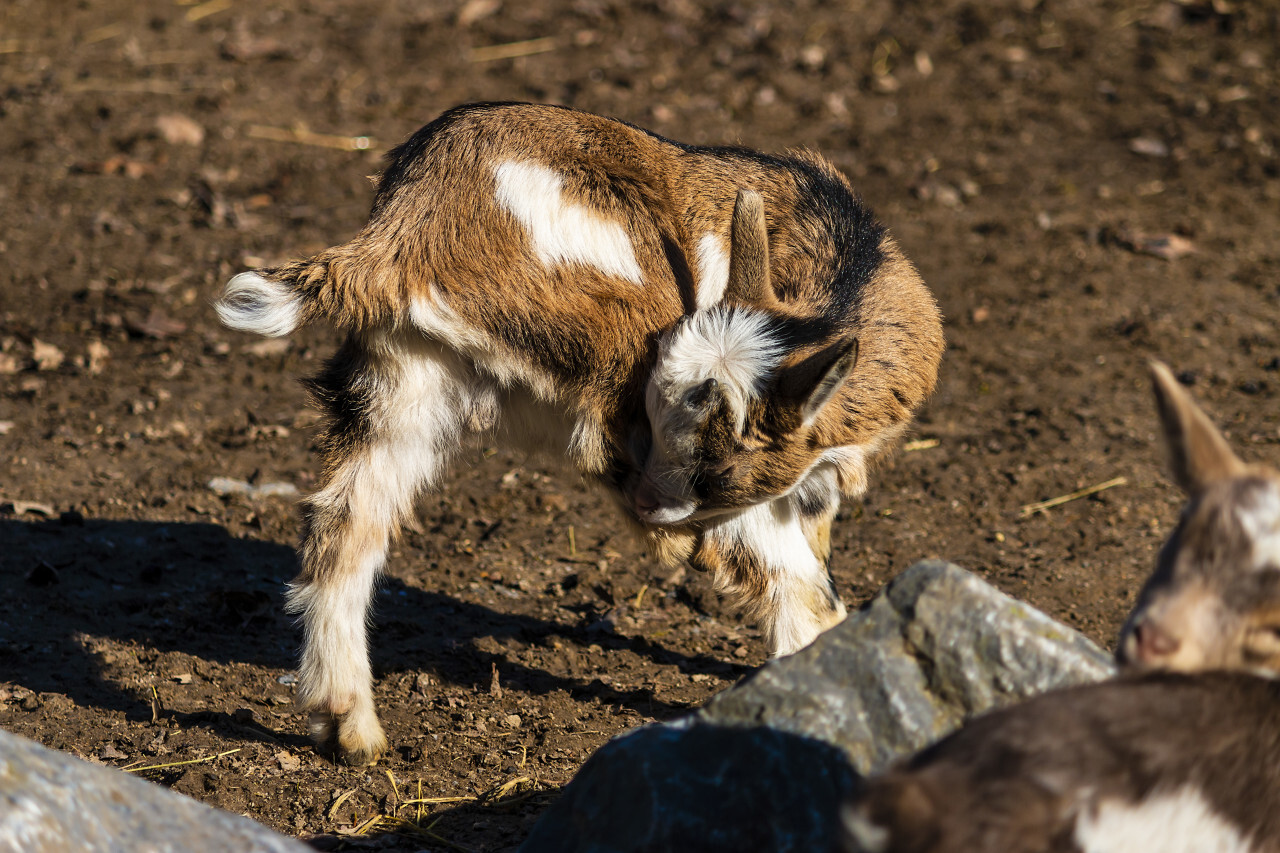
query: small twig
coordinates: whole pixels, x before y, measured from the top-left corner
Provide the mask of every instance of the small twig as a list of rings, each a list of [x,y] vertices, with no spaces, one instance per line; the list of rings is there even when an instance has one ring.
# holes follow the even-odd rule
[[[576,549],[575,532],[574,528],[571,524],[568,528],[568,538],[570,555],[571,559],[576,557]]]
[[[1020,516],[1024,517],[1082,498],[1089,496],[1114,487],[1127,484],[1126,478],[1122,476],[1099,484],[1081,489],[1071,493],[1036,503],[1025,505],[1020,509]]]
[[[925,450],[934,448],[940,446],[940,440],[936,438],[909,441],[903,445],[903,452],[911,452]]]
[[[102,41],[108,40],[120,35],[124,32],[124,25],[119,22],[96,28],[85,35],[81,43],[82,47]]]
[[[367,136],[345,136],[315,133],[302,128],[289,129],[257,125],[250,125],[246,131],[250,137],[268,140],[344,150],[368,150],[373,144],[372,138]]]
[[[357,835],[364,835],[367,831],[381,823],[387,817],[383,815],[375,815],[351,830],[352,834]]]
[[[357,792],[357,789],[351,789],[339,796],[330,807],[327,813],[327,819],[332,822],[338,810],[344,802]]]
[[[478,798],[474,796],[459,796],[455,797],[445,797],[421,798],[406,800],[400,803],[400,807],[416,804],[425,805],[461,802],[474,802]]]
[[[634,605],[635,609],[640,609],[644,595],[649,587],[648,583],[644,583],[636,595]]]
[[[553,51],[557,46],[556,40],[553,36],[537,39],[473,48],[470,52],[470,62],[484,62],[528,56]]]
[[[451,841],[432,831],[438,820],[425,827],[403,818],[385,816],[380,818],[398,829],[390,830],[397,831],[401,834],[426,837],[446,846],[467,853],[476,853],[472,849]]]
[[[401,798],[397,783],[393,775],[389,769],[386,769],[385,772],[391,784],[393,791],[393,804],[399,802]]]
[[[126,772],[138,772],[204,763],[210,762],[234,753],[241,751],[242,748],[237,748],[203,758],[177,762],[139,767],[131,765],[119,768]]]
[[[185,16],[187,21],[194,22],[208,16],[225,10],[229,8],[233,5],[234,0],[208,0],[208,1],[192,7],[187,11]]]

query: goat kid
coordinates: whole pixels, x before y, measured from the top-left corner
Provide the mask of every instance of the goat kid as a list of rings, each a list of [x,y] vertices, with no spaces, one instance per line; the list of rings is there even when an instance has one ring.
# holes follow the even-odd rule
[[[811,152],[776,157],[738,148],[702,148],[675,143],[620,122],[556,107],[521,104],[478,104],[451,109],[389,153],[366,226],[353,240],[302,261],[238,275],[229,282],[217,309],[226,326],[270,336],[285,335],[312,320],[326,320],[347,334],[344,344],[309,386],[324,413],[320,487],[304,502],[300,570],[288,596],[304,627],[298,699],[312,714],[313,735],[351,763],[371,763],[387,746],[373,706],[365,619],[391,536],[423,490],[434,485],[469,435],[562,454],[584,475],[604,485],[658,558],[714,570],[716,583],[763,626],[772,654],[794,652],[845,614],[826,571],[830,524],[841,496],[862,494],[872,460],[889,447],[933,388],[943,343],[935,301],[895,244],[829,163]]]
[[[849,849],[871,853],[1006,853],[1158,850],[1164,853],[1277,853],[1280,849],[1280,538],[1280,473],[1239,461],[1216,428],[1163,364],[1152,364],[1153,385],[1174,476],[1189,500],[1122,632],[1117,653],[1123,677],[1110,682],[1051,693],[987,715],[867,783],[848,816]]]
[[[1130,668],[1194,671],[1209,669],[1246,669],[1273,676],[1280,674],[1280,470],[1240,461],[1214,425],[1164,364],[1151,367],[1174,478],[1189,497],[1178,524],[1160,552],[1155,571],[1146,582],[1120,636],[1116,655],[1121,664]]]

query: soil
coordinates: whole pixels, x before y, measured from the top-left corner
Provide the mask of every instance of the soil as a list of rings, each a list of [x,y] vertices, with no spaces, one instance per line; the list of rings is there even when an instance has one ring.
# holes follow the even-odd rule
[[[698,573],[656,569],[595,494],[554,462],[482,447],[424,505],[391,557],[372,630],[377,700],[394,749],[376,768],[348,769],[315,752],[291,703],[297,631],[280,609],[299,526],[292,497],[215,493],[213,477],[308,489],[314,482],[313,415],[300,384],[337,344],[322,328],[267,344],[220,328],[209,305],[231,274],[345,241],[364,222],[381,153],[452,104],[478,100],[546,100],[623,118],[682,141],[821,150],[846,172],[920,268],[946,312],[949,348],[939,385],[908,446],[836,523],[832,574],[850,606],[866,600],[901,569],[924,556],[948,557],[1109,646],[1182,500],[1166,476],[1144,364],[1155,356],[1171,362],[1247,459],[1280,463],[1280,247],[1280,12],[1267,3],[980,0],[867,4],[586,0],[415,2],[117,0],[72,4],[9,0],[0,9],[0,470],[0,725],[52,747],[133,772],[317,844],[416,849],[510,850],[590,753],[617,732],[693,709],[765,661],[759,631],[728,612]],[[1120,477],[1124,484],[1031,515],[1021,507]]]

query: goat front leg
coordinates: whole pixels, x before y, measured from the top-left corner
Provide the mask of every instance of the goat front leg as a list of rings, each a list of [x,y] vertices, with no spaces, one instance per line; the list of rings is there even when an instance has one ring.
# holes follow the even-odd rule
[[[817,514],[807,513],[787,496],[708,523],[691,560],[695,567],[713,572],[716,588],[748,618],[760,623],[771,656],[778,657],[798,651],[845,617],[846,610],[836,593],[827,568],[830,528],[835,509]]]
[[[407,516],[420,489],[433,483],[460,442],[461,422],[467,409],[468,387],[455,362],[444,355],[418,352],[398,363],[371,364],[352,359],[350,351],[341,354],[315,384],[318,398],[331,410],[322,443],[325,454],[325,472],[320,489],[305,502],[301,570],[288,592],[288,609],[300,615],[304,636],[299,672],[298,703],[310,716],[311,735],[320,745],[332,748],[340,760],[356,766],[374,763],[388,745],[374,708],[368,644],[368,616],[376,579],[382,568],[392,533]]]

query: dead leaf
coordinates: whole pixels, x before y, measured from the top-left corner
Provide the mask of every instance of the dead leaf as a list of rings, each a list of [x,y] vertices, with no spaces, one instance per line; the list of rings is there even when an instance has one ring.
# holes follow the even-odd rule
[[[1116,239],[1119,244],[1137,253],[1152,255],[1170,261],[1176,260],[1196,251],[1194,243],[1189,239],[1173,233],[1163,234],[1147,234],[1139,232],[1121,232]]]
[[[459,11],[456,20],[457,26],[467,27],[496,13],[501,7],[501,0],[468,0]]]
[[[1168,145],[1161,140],[1151,137],[1138,137],[1131,140],[1129,144],[1130,150],[1141,155],[1153,157],[1163,157],[1168,156],[1169,152]]]
[[[155,170],[156,165],[132,159],[124,155],[116,155],[101,161],[87,161],[76,164],[72,167],[73,171],[86,174],[100,174],[105,175],[122,174],[134,180],[148,175]]]
[[[86,358],[85,363],[87,371],[92,375],[96,375],[102,372],[104,363],[109,356],[110,352],[106,345],[100,341],[95,339],[90,341],[86,348]]]
[[[14,355],[7,353],[0,353],[0,375],[14,374],[21,368],[18,360]]]
[[[159,308],[153,308],[144,320],[135,317],[127,319],[125,324],[127,329],[133,333],[158,339],[174,336],[185,332],[187,328],[186,324],[170,317]]]
[[[242,352],[258,357],[268,357],[282,355],[291,348],[292,342],[287,338],[270,338],[244,346]]]
[[[299,757],[287,751],[283,751],[277,752],[274,756],[281,769],[287,772],[298,771],[301,766],[301,761]]]
[[[294,56],[293,48],[278,39],[267,37],[256,37],[251,34],[244,22],[240,20],[234,25],[232,33],[222,44],[221,51],[224,57],[242,62],[246,62],[257,59],[288,59]]]
[[[156,119],[156,126],[157,130],[165,141],[171,144],[198,146],[203,143],[205,136],[205,130],[201,125],[192,119],[182,114],[173,113],[161,116]]]
[[[172,680],[180,684],[185,685],[191,684],[193,681],[193,676],[189,673],[183,673],[172,676]]]
[[[37,369],[43,371],[56,369],[62,365],[65,360],[65,355],[61,349],[54,345],[35,339],[33,339],[33,356]]]

